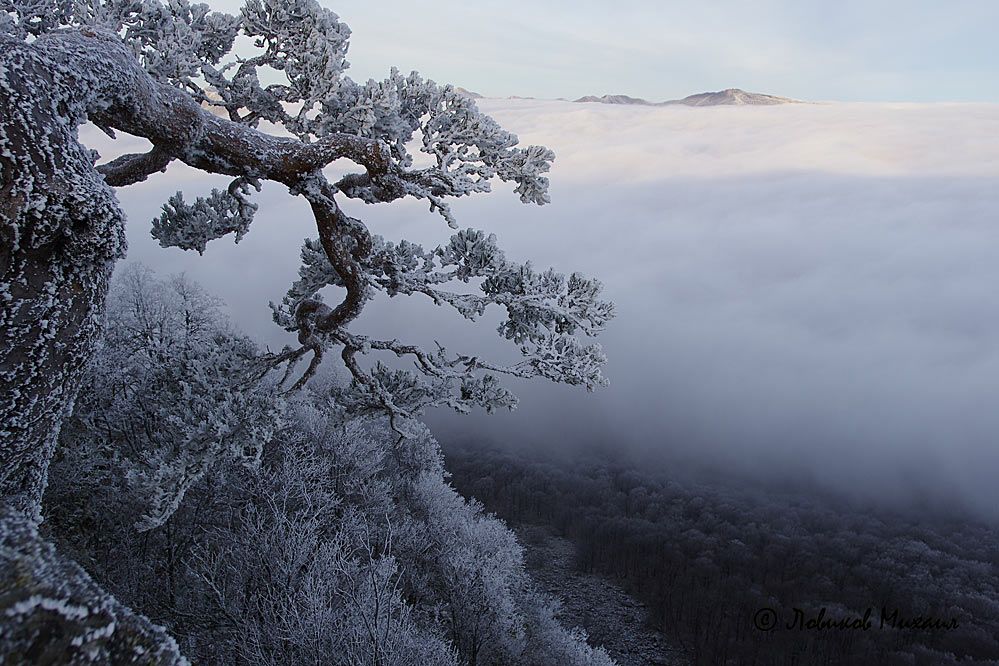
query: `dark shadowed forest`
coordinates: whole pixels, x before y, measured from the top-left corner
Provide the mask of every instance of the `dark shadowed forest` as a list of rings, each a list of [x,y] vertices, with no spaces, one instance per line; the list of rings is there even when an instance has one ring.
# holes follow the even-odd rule
[[[576,544],[578,569],[611,577],[648,605],[648,623],[693,656],[696,664],[826,665],[843,664],[914,665],[995,664],[999,656],[999,530],[985,525],[839,508],[830,500],[669,478],[666,474],[640,470],[599,458],[545,460],[538,457],[466,444],[445,446],[447,465],[457,489],[514,525],[546,525]]]

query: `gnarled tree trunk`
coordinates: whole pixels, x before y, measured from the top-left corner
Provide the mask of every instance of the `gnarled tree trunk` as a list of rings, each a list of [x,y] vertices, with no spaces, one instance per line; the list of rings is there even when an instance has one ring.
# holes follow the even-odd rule
[[[72,407],[84,367],[98,340],[109,278],[114,262],[124,252],[123,218],[112,190],[95,170],[91,153],[77,142],[76,132],[85,112],[109,88],[99,80],[110,73],[98,67],[69,69],[47,59],[41,49],[0,36],[0,617],[0,663],[133,663],[166,664],[182,662],[176,643],[162,630],[117,602],[80,568],[38,537],[37,527],[48,468],[63,418]]]
[[[111,268],[124,249],[123,218],[113,192],[94,169],[91,154],[75,139],[90,86],[47,61],[37,49],[21,42],[0,38],[0,277],[0,460],[0,499],[37,520],[48,467],[63,416],[73,405],[82,369],[96,344]]]

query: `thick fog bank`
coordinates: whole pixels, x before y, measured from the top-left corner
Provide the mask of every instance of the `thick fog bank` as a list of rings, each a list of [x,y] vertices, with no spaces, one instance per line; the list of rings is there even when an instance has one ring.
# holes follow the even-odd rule
[[[454,204],[461,224],[494,232],[511,257],[598,276],[619,311],[604,337],[611,387],[593,394],[538,383],[515,386],[523,401],[518,411],[491,417],[432,414],[431,423],[446,438],[482,437],[522,445],[565,449],[613,446],[666,460],[692,459],[765,478],[796,479],[854,496],[920,505],[944,503],[999,518],[999,446],[999,298],[999,105],[794,105],[752,108],[641,108],[515,100],[483,100],[482,106],[526,143],[543,143],[556,150],[551,206],[523,207],[508,190]],[[228,302],[235,323],[271,346],[291,341],[271,323],[266,301],[279,299],[296,273],[300,241],[315,232],[307,208],[275,185],[264,187],[256,225],[237,248],[225,239],[210,245],[205,257],[157,248],[149,236],[149,220],[172,192],[182,186],[190,199],[209,190],[211,179],[179,167],[119,194],[129,216],[130,257],[163,272],[185,271]],[[373,302],[360,323],[365,331],[422,343],[437,339],[451,347],[509,358],[512,352],[494,333],[498,313],[475,326],[412,298]],[[451,232],[417,202],[375,207],[350,203],[348,209],[385,237],[439,244]]]

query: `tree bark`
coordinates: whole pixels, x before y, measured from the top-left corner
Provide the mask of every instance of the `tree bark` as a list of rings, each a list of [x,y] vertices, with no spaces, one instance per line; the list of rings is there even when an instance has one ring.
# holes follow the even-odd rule
[[[0,663],[100,663],[185,664],[173,639],[161,628],[120,604],[74,563],[63,557],[36,532],[48,469],[63,417],[72,409],[83,370],[99,338],[109,276],[115,260],[124,253],[124,218],[111,188],[94,169],[92,154],[77,141],[77,129],[95,99],[96,79],[108,73],[98,68],[84,73],[91,81],[80,81],[81,72],[55,65],[41,50],[17,41],[0,38],[0,618]]]
[[[0,285],[0,488],[2,502],[38,521],[48,468],[63,416],[72,408],[84,366],[98,339],[109,277],[114,261],[124,253],[124,219],[112,190],[94,170],[92,155],[76,139],[77,126],[84,120],[86,91],[34,48],[12,39],[0,43]]]

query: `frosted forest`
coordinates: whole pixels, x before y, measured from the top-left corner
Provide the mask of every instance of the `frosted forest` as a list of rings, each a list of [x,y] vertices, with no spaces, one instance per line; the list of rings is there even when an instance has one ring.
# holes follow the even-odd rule
[[[852,354],[831,311],[849,300],[808,272],[831,256],[867,257],[848,236],[857,222],[820,180],[836,159],[856,209],[899,210],[922,225],[958,210],[965,221],[993,211],[999,151],[991,138],[999,120],[992,106],[957,109],[829,108],[733,89],[656,103],[620,94],[575,100],[493,99],[395,67],[363,82],[348,75],[352,31],[336,12],[313,0],[253,0],[216,7],[179,0],[0,0],[0,664],[553,665],[999,664],[999,529],[989,411],[972,409],[992,387],[991,361],[981,361],[988,316],[965,317],[963,288],[994,265],[979,235],[952,234],[949,243],[900,242],[897,266],[924,260],[938,278],[932,313],[933,343],[887,330],[879,381],[847,372],[869,356]],[[958,182],[964,166],[890,130],[900,120],[933,138],[960,112],[968,117],[949,137],[976,175],[948,188],[946,204],[897,206],[877,185],[861,188],[845,174],[904,179],[900,164]],[[839,226],[814,225],[822,252],[802,245],[778,190],[806,192],[808,211],[835,210]],[[872,285],[869,298],[908,303],[907,282],[850,267],[845,272]],[[696,233],[716,234],[745,253],[704,270]],[[729,234],[728,199],[761,204],[756,231]],[[901,373],[893,351],[912,346],[940,376]],[[952,465],[937,457],[936,428],[954,437]],[[776,181],[742,183],[746,166],[781,175]],[[912,197],[933,196],[935,181],[919,172]],[[895,242],[891,221],[871,235],[874,248]],[[736,289],[761,312],[729,307]],[[800,244],[773,253],[759,238]],[[848,127],[871,144],[844,147]],[[666,210],[680,222],[646,223]],[[934,265],[933,250],[962,267]],[[816,279],[798,291],[781,280]],[[687,180],[663,184],[667,171]]]

